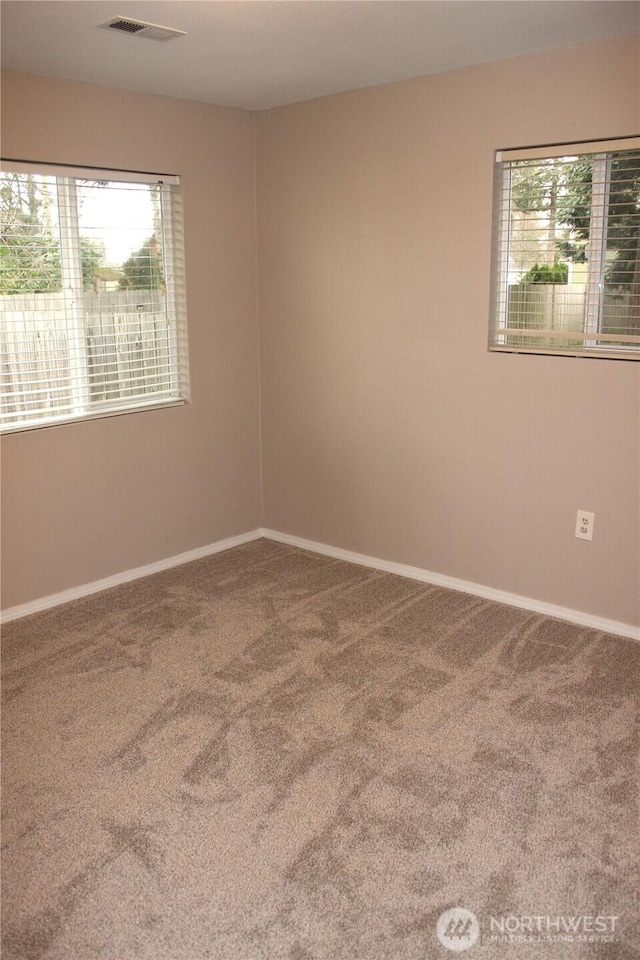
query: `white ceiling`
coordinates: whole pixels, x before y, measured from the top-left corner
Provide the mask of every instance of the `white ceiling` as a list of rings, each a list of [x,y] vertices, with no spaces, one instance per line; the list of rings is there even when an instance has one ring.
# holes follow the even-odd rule
[[[635,0],[491,0],[355,0],[233,0],[196,0],[3,0],[0,10],[2,21],[2,66],[39,74],[250,109],[261,109],[335,93],[637,32],[640,28],[640,3]],[[188,35],[165,44],[99,29],[95,26],[118,15],[185,30]]]

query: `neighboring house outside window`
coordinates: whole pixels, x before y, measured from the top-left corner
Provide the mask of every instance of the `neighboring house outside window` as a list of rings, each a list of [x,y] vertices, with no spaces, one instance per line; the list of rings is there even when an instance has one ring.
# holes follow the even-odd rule
[[[499,351],[591,356],[620,359],[640,359],[640,137],[617,140],[497,151],[494,197],[493,266],[490,349]]]
[[[0,421],[3,431],[19,430],[185,402],[188,398],[188,378],[182,213],[179,177],[2,161],[0,177]]]

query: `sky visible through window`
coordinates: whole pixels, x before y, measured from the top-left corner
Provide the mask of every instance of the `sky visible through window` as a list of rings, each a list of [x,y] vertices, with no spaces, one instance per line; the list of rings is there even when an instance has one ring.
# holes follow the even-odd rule
[[[154,232],[154,212],[150,187],[146,184],[107,183],[98,185],[91,181],[86,189],[79,183],[79,220],[80,234],[100,242],[104,245],[105,266],[118,268],[147,241]]]

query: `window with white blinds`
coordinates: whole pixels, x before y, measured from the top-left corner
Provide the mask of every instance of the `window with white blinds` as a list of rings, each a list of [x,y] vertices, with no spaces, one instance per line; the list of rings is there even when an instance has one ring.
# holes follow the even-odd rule
[[[188,397],[188,374],[182,207],[178,176],[54,166],[3,160],[0,175],[0,424],[3,431],[12,431],[184,402]]]
[[[640,360],[640,136],[615,140],[497,151],[495,166],[490,350]]]

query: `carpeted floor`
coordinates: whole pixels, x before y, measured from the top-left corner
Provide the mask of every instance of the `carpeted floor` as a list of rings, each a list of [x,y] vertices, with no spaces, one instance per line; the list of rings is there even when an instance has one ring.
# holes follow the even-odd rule
[[[458,905],[476,913],[481,935],[463,956],[485,960],[629,960],[640,956],[639,853],[637,811],[640,644],[501,605],[262,540],[8,625],[3,629],[4,703],[3,960],[396,960],[425,960],[457,956],[435,937],[441,912]],[[582,924],[572,940],[548,941],[568,918]],[[591,916],[619,917],[587,941]],[[533,938],[524,942],[496,942],[500,922],[503,930]],[[468,946],[468,928],[447,934],[449,945]]]

